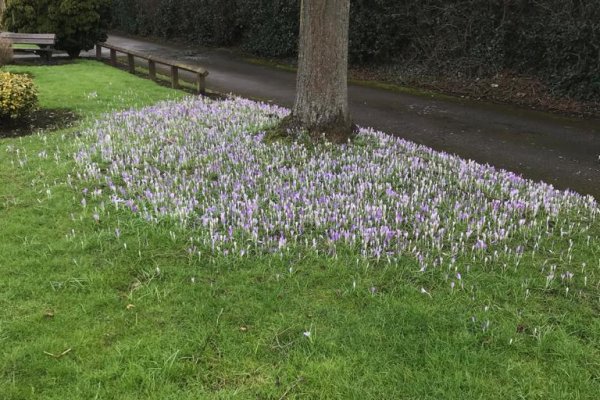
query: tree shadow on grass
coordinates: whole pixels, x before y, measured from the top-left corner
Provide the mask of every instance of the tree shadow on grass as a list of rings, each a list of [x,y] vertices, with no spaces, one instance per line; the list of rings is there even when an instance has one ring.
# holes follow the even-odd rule
[[[39,109],[32,112],[27,116],[18,120],[6,119],[0,120],[0,138],[5,138],[27,136],[43,130],[55,130],[69,127],[80,118],[76,113],[68,109]]]

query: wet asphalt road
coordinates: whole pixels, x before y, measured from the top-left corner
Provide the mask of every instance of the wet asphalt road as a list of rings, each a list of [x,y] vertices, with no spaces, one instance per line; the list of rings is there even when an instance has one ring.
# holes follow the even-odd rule
[[[349,85],[349,102],[352,115],[357,125],[374,128],[443,151],[520,173],[527,178],[548,182],[561,189],[571,189],[600,199],[600,120],[580,120],[512,107],[460,99],[443,99],[435,96],[401,93],[355,85]],[[158,43],[114,35],[110,35],[108,42],[118,46],[202,66],[208,70],[207,86],[210,90],[258,99],[289,107],[293,105],[295,93],[295,73],[251,63],[228,50],[195,48],[166,43]]]

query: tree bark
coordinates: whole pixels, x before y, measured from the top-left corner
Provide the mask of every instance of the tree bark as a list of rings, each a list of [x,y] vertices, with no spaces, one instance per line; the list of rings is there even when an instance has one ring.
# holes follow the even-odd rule
[[[0,0],[0,30],[3,30],[2,15],[6,7],[5,4],[5,0]]]
[[[353,128],[348,109],[347,71],[348,67],[348,37],[350,0],[302,0],[301,6],[298,68],[295,106],[292,111],[292,120],[314,135],[324,136],[331,141],[338,142],[347,141],[352,134]]]

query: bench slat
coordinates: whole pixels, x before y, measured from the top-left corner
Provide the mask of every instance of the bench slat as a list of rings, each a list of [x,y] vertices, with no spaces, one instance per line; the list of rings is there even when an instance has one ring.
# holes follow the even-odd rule
[[[0,36],[0,37],[4,38],[13,39],[26,39],[55,40],[56,38],[56,34],[40,34],[34,33],[30,34],[24,33],[2,32],[1,31]]]
[[[56,34],[28,34],[22,33],[2,32],[0,34],[0,38],[8,40],[14,44],[25,44],[48,45],[54,45],[56,41]]]
[[[22,53],[53,53],[55,49],[47,48],[15,48],[14,47],[13,52]]]
[[[56,41],[50,40],[31,40],[29,39],[25,40],[5,39],[11,42],[13,44],[25,44],[46,45],[54,45]]]

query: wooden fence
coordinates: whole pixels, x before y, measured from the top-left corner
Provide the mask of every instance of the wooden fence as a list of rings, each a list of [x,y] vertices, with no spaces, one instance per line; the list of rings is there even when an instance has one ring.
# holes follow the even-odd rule
[[[205,94],[206,89],[205,82],[208,71],[201,67],[186,64],[171,60],[169,60],[116,46],[108,43],[96,43],[96,59],[102,59],[102,49],[105,48],[110,51],[110,62],[114,67],[118,66],[118,61],[117,54],[120,53],[127,55],[127,64],[129,72],[133,74],[136,70],[135,58],[147,61],[149,75],[152,80],[157,80],[157,64],[168,66],[170,76],[171,86],[176,89],[180,88],[180,81],[179,70],[191,72],[195,77],[195,84],[197,93],[201,94]]]

